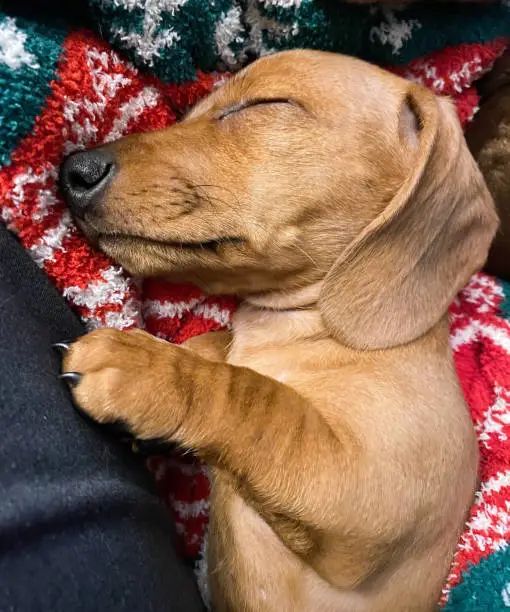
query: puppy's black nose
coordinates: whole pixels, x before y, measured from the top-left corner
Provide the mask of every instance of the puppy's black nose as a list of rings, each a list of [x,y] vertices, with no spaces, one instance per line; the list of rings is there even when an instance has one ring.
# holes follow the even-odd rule
[[[108,150],[96,149],[72,154],[62,164],[60,170],[60,186],[65,199],[73,214],[82,218],[86,212],[90,212],[98,202],[113,178],[115,171],[115,161],[112,153]]]

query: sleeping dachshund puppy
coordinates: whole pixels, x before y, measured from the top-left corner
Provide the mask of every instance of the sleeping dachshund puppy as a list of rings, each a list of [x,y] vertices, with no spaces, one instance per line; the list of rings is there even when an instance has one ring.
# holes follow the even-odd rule
[[[242,301],[229,332],[210,333],[175,347],[142,331],[97,330],[77,340],[65,354],[62,368],[78,407],[100,423],[122,421],[137,439],[173,441],[193,451],[213,468],[209,554],[210,585],[214,610],[236,612],[386,612],[434,610],[477,485],[477,443],[450,351],[447,308],[459,290],[484,263],[498,223],[491,196],[468,150],[452,104],[423,88],[363,62],[337,54],[294,50],[258,60],[200,102],[181,122],[163,131],[129,136],[114,143],[69,157],[61,169],[61,187],[78,223],[90,240],[133,274],[193,282],[208,293],[235,293]]]

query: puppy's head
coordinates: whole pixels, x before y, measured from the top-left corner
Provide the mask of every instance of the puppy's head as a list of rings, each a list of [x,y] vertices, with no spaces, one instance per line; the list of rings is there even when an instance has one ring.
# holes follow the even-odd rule
[[[71,156],[62,166],[61,181],[66,199],[85,233],[104,251],[136,275],[160,275],[194,282],[209,293],[235,293],[244,297],[276,291],[288,292],[316,283],[323,283],[319,303],[327,326],[341,340],[353,346],[376,348],[407,342],[427,330],[445,311],[449,302],[474,270],[482,267],[497,223],[491,199],[467,149],[453,108],[424,89],[360,61],[324,52],[292,51],[259,60],[201,101],[183,121],[164,131],[130,136],[108,146]]]

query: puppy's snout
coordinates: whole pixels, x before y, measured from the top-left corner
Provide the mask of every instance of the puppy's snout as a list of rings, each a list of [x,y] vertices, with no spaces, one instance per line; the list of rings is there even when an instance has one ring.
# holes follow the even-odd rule
[[[107,150],[97,149],[72,154],[61,164],[60,175],[60,186],[65,199],[73,214],[78,217],[83,217],[85,213],[90,212],[100,200],[112,180],[115,173],[115,160],[113,154]]]

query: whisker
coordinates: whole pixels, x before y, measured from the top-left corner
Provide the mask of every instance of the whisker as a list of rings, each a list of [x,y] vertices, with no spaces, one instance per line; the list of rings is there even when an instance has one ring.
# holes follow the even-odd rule
[[[319,271],[320,269],[318,265],[309,253],[308,253],[301,247],[297,244],[294,246],[311,262],[313,266],[315,271]]]

